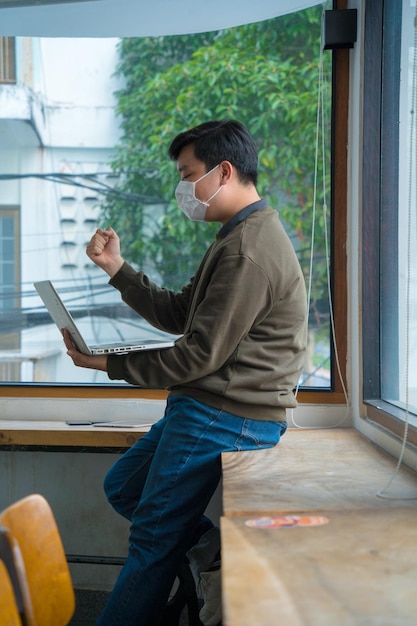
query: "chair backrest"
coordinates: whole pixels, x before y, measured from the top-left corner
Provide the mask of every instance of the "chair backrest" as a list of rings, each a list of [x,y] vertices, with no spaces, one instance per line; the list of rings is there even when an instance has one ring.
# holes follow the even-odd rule
[[[25,581],[26,575],[22,556],[16,540],[13,537],[8,529],[0,525],[0,558],[6,568],[10,581],[12,585],[16,602],[20,617],[24,622],[24,606],[30,606],[30,598],[26,583],[21,585],[20,581]]]
[[[0,624],[3,626],[22,626],[22,625],[11,581],[9,577],[7,569],[4,563],[0,559]]]
[[[6,529],[4,533],[14,556],[14,563],[22,600],[25,626],[67,626],[74,612],[75,606],[75,595],[59,531],[52,510],[43,496],[35,494],[26,497],[11,505],[0,513],[0,525]]]

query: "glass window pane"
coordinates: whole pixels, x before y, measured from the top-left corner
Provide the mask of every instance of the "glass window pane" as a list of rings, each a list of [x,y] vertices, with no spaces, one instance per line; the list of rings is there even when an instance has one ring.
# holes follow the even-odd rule
[[[0,311],[11,311],[16,304],[14,297],[16,287],[16,244],[14,235],[15,229],[15,219],[6,215],[2,215],[0,210]]]
[[[163,286],[179,290],[193,274],[219,226],[193,224],[182,217],[173,197],[178,175],[165,154],[171,139],[182,130],[211,118],[234,117],[246,124],[259,145],[259,191],[279,213],[297,251],[307,282],[310,274],[313,201],[318,196],[312,271],[308,353],[300,385],[325,389],[331,388],[330,333],[325,232],[330,232],[330,214],[322,215],[323,186],[330,199],[330,160],[331,52],[322,59],[325,80],[323,142],[325,154],[318,157],[317,186],[315,190],[317,99],[320,63],[321,6],[304,11],[220,32],[177,37],[116,40],[78,40],[38,39],[33,60],[44,64],[33,73],[43,81],[33,87],[45,102],[49,147],[33,147],[36,133],[28,134],[24,148],[14,145],[0,149],[0,171],[17,175],[14,181],[3,182],[10,206],[21,199],[22,232],[10,231],[11,241],[3,239],[2,258],[4,264],[18,237],[21,256],[19,283],[9,303],[21,307],[22,315],[4,317],[4,328],[16,338],[14,348],[34,367],[20,368],[20,372],[31,372],[29,379],[19,378],[15,382],[109,383],[106,374],[75,368],[67,357],[61,338],[32,286],[35,280],[51,279],[89,342],[128,340],[139,336],[160,337],[161,333],[150,327],[120,302],[118,293],[107,285],[107,277],[85,256],[85,246],[98,225],[112,225],[121,236],[123,256]],[[64,78],[61,58],[66,58]]]
[[[382,398],[403,408],[407,406],[411,412],[417,413],[417,266],[415,260],[417,256],[416,187],[417,182],[416,173],[416,143],[417,139],[415,115],[417,86],[417,69],[415,65],[415,3],[405,0],[402,4],[403,8],[401,42],[401,65],[399,139],[398,222],[398,260],[390,260],[397,269],[394,285],[390,284],[388,273],[383,274],[383,288],[391,290],[386,294],[396,303],[396,310],[390,315],[396,326],[388,318],[389,311],[383,311],[383,323],[389,330],[382,338]],[[389,366],[384,363],[389,359],[398,358],[398,376],[391,376]]]
[[[14,219],[10,217],[4,217],[1,219],[0,226],[1,231],[0,229],[2,239],[10,238],[12,239],[14,238],[14,234],[15,228]]]

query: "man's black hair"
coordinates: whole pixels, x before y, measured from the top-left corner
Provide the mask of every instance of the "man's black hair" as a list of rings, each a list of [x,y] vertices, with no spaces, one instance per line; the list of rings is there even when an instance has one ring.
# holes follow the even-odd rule
[[[193,144],[196,158],[204,163],[208,171],[226,159],[235,167],[242,182],[257,184],[257,176],[258,156],[255,142],[244,125],[237,120],[219,120],[206,122],[181,133],[175,137],[170,146],[168,152],[171,159],[177,161],[181,150],[188,145]]]

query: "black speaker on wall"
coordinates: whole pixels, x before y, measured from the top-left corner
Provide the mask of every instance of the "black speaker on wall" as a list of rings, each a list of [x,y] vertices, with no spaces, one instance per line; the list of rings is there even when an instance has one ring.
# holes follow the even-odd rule
[[[344,9],[342,10],[329,10],[324,12],[324,49],[353,48],[357,38],[357,9]]]

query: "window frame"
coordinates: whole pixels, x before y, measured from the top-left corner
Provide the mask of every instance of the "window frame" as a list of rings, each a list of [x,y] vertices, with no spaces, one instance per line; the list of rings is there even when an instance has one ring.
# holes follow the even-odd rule
[[[346,249],[347,227],[347,166],[349,81],[349,49],[338,49],[324,52],[333,55],[332,82],[332,160],[331,177],[332,183],[331,206],[331,286],[335,332],[342,383],[335,362],[335,354],[332,346],[332,387],[328,389],[300,389],[296,397],[300,404],[347,404],[343,387],[347,388],[346,375],[347,347],[347,262]],[[69,398],[130,398],[164,399],[168,395],[164,389],[142,389],[112,385],[107,386],[79,385],[74,384],[64,385],[57,384],[35,385],[17,383],[0,386],[0,397]],[[339,0],[335,3],[340,10],[346,8],[347,0]]]
[[[362,196],[362,308],[366,313],[362,320],[363,401],[366,408],[365,417],[397,436],[404,436],[405,410],[382,400],[382,359],[381,340],[382,310],[387,311],[390,327],[398,322],[397,313],[392,293],[397,287],[398,263],[398,240],[391,235],[398,232],[398,158],[393,161],[392,155],[398,154],[399,146],[398,132],[400,71],[402,4],[391,0],[368,0],[366,5],[365,27],[363,122],[363,154],[362,177],[364,182]],[[408,441],[417,445],[417,427],[409,423],[408,432]],[[392,354],[393,381],[398,378],[398,355]],[[381,248],[386,250],[389,241],[390,259],[381,253]]]
[[[20,244],[21,240],[20,233],[20,210],[18,206],[9,206],[0,206],[0,220],[4,218],[9,218],[13,219],[14,229],[13,260],[14,284],[20,284],[21,280],[20,251]],[[0,334],[0,350],[7,348],[20,349],[20,332],[12,332],[8,333]],[[7,363],[0,363],[0,371],[3,375],[6,370],[10,375],[10,370],[14,374],[19,371],[20,365],[18,362],[9,362]],[[15,293],[15,305],[18,310],[20,307],[20,293]],[[0,267],[4,259],[0,257]]]
[[[15,84],[17,79],[16,72],[16,56],[15,37],[1,36],[0,39],[0,84]]]
[[[20,256],[20,208],[17,206],[0,206],[0,219],[5,218],[12,218],[14,225],[14,244],[13,248],[14,264],[14,278],[15,284],[20,284],[21,275]],[[20,295],[16,294],[15,306],[18,307],[20,303]],[[0,258],[0,264],[4,261]]]

